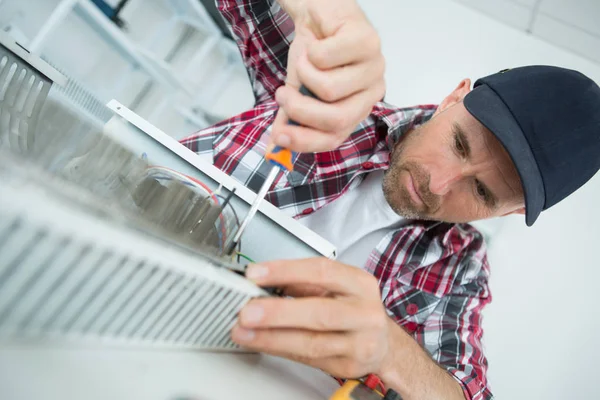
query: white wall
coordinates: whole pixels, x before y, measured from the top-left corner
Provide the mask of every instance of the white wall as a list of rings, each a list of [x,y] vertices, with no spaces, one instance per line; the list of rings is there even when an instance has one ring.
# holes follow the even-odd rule
[[[496,395],[503,399],[588,399],[596,396],[595,366],[600,355],[596,341],[600,327],[600,315],[596,307],[600,302],[596,287],[600,272],[596,246],[600,236],[600,174],[580,191],[541,216],[534,227],[527,229],[522,218],[503,219],[500,231],[491,243],[489,254],[492,270],[491,286],[494,300],[485,313],[484,322],[486,348],[490,363],[489,377]],[[475,78],[499,71],[503,68],[529,64],[549,64],[578,69],[600,83],[600,66],[491,19],[460,4],[441,0],[402,2],[395,0],[362,0],[361,4],[381,34],[388,65],[388,101],[398,105],[439,102],[464,77]]]
[[[600,3],[596,0],[455,0],[467,5],[511,26],[515,27],[523,31],[529,31],[534,35],[554,44],[574,52],[595,62],[600,62],[600,26],[598,22],[600,15]]]

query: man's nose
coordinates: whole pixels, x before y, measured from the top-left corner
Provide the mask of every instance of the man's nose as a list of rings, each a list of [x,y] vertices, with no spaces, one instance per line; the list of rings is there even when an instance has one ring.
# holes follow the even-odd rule
[[[463,175],[463,172],[461,168],[453,167],[448,168],[444,168],[440,169],[435,173],[431,173],[430,178],[430,183],[429,188],[432,193],[438,196],[442,196],[448,193],[454,184],[462,179]]]

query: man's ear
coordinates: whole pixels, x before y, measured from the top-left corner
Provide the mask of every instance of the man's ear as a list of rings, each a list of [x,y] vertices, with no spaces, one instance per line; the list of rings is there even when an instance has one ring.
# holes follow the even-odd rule
[[[462,80],[459,84],[439,105],[437,110],[435,114],[441,113],[448,108],[462,101],[467,94],[471,91],[471,80],[467,78]]]

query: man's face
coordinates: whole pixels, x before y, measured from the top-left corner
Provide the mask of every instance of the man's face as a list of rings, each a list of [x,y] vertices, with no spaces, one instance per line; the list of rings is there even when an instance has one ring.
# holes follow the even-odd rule
[[[430,121],[409,133],[398,143],[391,156],[390,168],[386,172],[383,185],[384,193],[388,202],[397,213],[405,217],[459,223],[524,212],[524,199],[519,176],[508,154],[494,135],[471,115],[461,101],[470,89],[470,81],[465,80],[443,103]]]

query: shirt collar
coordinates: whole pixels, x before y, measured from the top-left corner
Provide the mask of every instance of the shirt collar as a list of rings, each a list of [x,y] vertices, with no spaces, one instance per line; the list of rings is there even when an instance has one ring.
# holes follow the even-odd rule
[[[417,126],[429,121],[439,106],[433,104],[423,105],[407,108],[398,108],[390,105],[384,102],[377,102],[373,109],[372,114],[379,118],[385,125],[387,129],[387,135],[386,140],[389,150],[392,151],[395,146],[402,137],[416,126]]]

